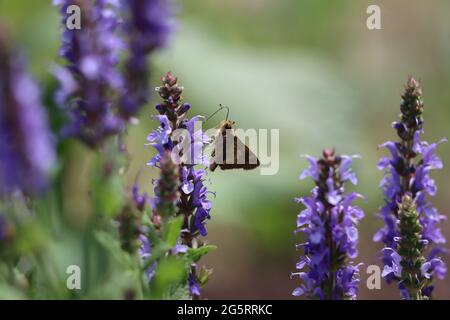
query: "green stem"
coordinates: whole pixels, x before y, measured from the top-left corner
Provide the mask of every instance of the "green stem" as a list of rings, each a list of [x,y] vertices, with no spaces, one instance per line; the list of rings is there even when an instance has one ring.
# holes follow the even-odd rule
[[[90,246],[90,237],[89,230],[86,232],[83,237],[83,260],[84,266],[83,270],[84,276],[81,278],[84,279],[83,284],[83,291],[87,294],[89,291],[89,284],[91,280],[90,277],[90,270],[91,266],[90,251],[91,253]]]
[[[53,292],[57,295],[59,295],[60,291],[60,281],[57,276],[57,273],[54,267],[55,266],[50,265],[49,260],[50,259],[45,259],[43,255],[38,252],[34,254],[37,263],[37,267],[40,267],[41,270],[43,270],[45,276],[52,289],[52,293]]]

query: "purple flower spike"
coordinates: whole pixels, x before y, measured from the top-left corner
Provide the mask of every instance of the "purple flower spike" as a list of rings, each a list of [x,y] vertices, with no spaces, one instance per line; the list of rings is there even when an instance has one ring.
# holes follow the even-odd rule
[[[196,297],[200,296],[201,289],[200,286],[193,273],[191,273],[188,278],[189,288],[189,290],[191,297]]]
[[[186,104],[181,103],[181,98],[182,88],[177,83],[177,79],[169,72],[162,78],[163,86],[158,88],[160,96],[164,99],[164,103],[158,105],[157,110],[161,113],[157,117],[160,125],[147,138],[150,144],[157,152],[156,156],[149,161],[148,165],[155,167],[160,168],[162,155],[166,152],[171,152],[177,144],[173,141],[170,134],[177,129],[185,129],[189,135],[191,143],[191,147],[190,158],[180,164],[180,186],[179,190],[180,196],[180,200],[178,204],[179,214],[184,214],[187,218],[184,228],[189,230],[189,234],[185,234],[186,237],[194,237],[198,235],[207,236],[207,231],[205,225],[206,220],[210,218],[211,203],[207,198],[209,192],[205,185],[205,178],[206,172],[197,165],[205,164],[202,150],[208,141],[203,132],[195,129],[195,122],[200,120],[201,117],[196,116],[188,120],[185,116]],[[179,116],[180,112],[184,115]]]
[[[307,157],[310,166],[300,175],[301,179],[307,176],[311,177],[316,185],[310,197],[303,197],[296,200],[306,207],[297,217],[297,232],[301,232],[307,236],[306,242],[302,245],[304,253],[296,267],[299,272],[292,274],[300,277],[301,285],[294,290],[292,294],[296,296],[304,295],[312,299],[331,299],[335,300],[350,299],[355,299],[358,293],[359,273],[359,265],[354,266],[351,260],[357,257],[357,249],[358,235],[357,224],[365,216],[360,207],[352,205],[353,200],[361,196],[355,193],[344,194],[344,182],[349,181],[356,184],[356,176],[350,167],[353,157],[341,156],[336,156],[334,150],[327,150],[323,151],[323,157],[319,159]]]
[[[438,143],[429,144],[420,140],[420,136],[423,132],[423,121],[422,114],[424,107],[420,82],[409,76],[402,98],[400,107],[401,119],[393,124],[399,138],[398,142],[389,141],[381,145],[389,150],[391,157],[382,157],[378,164],[378,169],[386,171],[380,185],[384,190],[385,205],[380,209],[378,216],[384,221],[384,226],[374,235],[374,241],[382,241],[386,247],[383,251],[384,275],[387,282],[398,281],[402,297],[406,299],[429,299],[433,290],[432,279],[433,272],[439,278],[444,278],[446,267],[440,258],[435,256],[443,251],[439,244],[445,243],[445,239],[440,231],[439,224],[445,217],[439,214],[436,208],[432,207],[426,196],[434,196],[437,191],[437,187],[430,175],[431,170],[440,169],[444,166],[435,153],[438,144],[446,140],[442,140]],[[427,262],[423,256],[428,247],[434,253]],[[416,252],[410,252],[407,243],[416,248]],[[404,267],[402,272],[402,266],[411,266],[413,263],[414,267]],[[417,280],[407,280],[412,278]]]
[[[64,29],[60,54],[67,62],[66,68],[56,67],[53,72],[60,83],[60,87],[55,96],[55,101],[68,112],[69,122],[63,130],[63,135],[76,137],[93,148],[99,147],[109,135],[118,133],[125,123],[116,111],[116,98],[123,90],[124,81],[117,68],[120,52],[125,46],[116,33],[119,21],[117,14],[117,5],[115,1],[81,1],[61,0],[53,3],[59,6],[62,17],[62,24]],[[68,29],[65,24],[68,17],[66,11],[67,7],[74,4],[79,5],[81,9],[82,25],[81,29]]]
[[[159,127],[147,136],[147,140],[157,153],[147,164],[153,167],[158,168],[161,172],[160,178],[155,181],[155,206],[153,210],[153,220],[159,221],[172,216],[182,216],[184,221],[178,245],[171,251],[179,253],[187,252],[188,248],[194,248],[204,243],[198,238],[207,235],[206,222],[211,218],[210,213],[212,206],[208,196],[209,192],[205,186],[206,178],[205,166],[206,162],[202,151],[208,140],[202,129],[196,129],[196,122],[202,118],[198,116],[188,119],[186,113],[190,109],[190,105],[181,102],[182,87],[178,85],[177,78],[169,72],[162,77],[162,86],[156,90],[164,101],[155,107],[159,114],[156,118],[159,122]],[[186,148],[191,152],[185,152],[177,166],[176,175],[172,163],[170,176],[163,173],[167,171],[166,164],[173,154],[177,154],[178,141],[171,136],[178,129],[182,129],[186,136],[182,138],[190,142]],[[188,274],[188,286],[191,298],[196,299],[200,298],[201,285],[205,284],[199,280],[199,272],[196,267],[191,267]],[[160,216],[164,219],[154,219]],[[174,197],[175,190],[178,197]],[[178,189],[172,189],[175,185]],[[173,200],[177,200],[175,206]],[[202,281],[206,280],[202,277]]]
[[[0,194],[9,193],[18,189],[27,193],[39,193],[44,191],[48,185],[49,174],[55,162],[55,154],[53,138],[49,128],[44,106],[41,103],[39,89],[26,70],[25,64],[20,55],[11,48],[4,29],[0,28]]]
[[[139,253],[141,258],[143,262],[147,261],[151,256],[151,250],[152,252],[150,240],[145,236],[140,234],[139,239],[140,244]],[[150,283],[154,276],[157,267],[157,263],[155,262],[149,267],[145,270],[145,274],[148,282]]]

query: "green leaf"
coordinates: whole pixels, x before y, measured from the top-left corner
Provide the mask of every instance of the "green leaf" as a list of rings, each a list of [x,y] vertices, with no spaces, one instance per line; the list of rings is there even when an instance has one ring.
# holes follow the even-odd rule
[[[188,287],[186,284],[184,284],[174,287],[173,288],[169,293],[168,291],[167,298],[170,300],[185,300],[189,299],[190,295]]]
[[[161,243],[157,245],[152,249],[152,252],[150,256],[145,262],[143,269],[146,269],[152,266],[154,262],[158,261],[160,258],[164,257],[167,251],[171,249],[171,247],[168,247],[165,243]]]
[[[121,195],[123,192],[123,185],[120,177],[110,177],[109,179],[103,180],[101,178],[95,179],[94,183],[94,187],[91,192],[96,211],[108,217],[112,217],[119,211],[122,206],[123,202]]]
[[[42,250],[45,248],[49,241],[49,236],[41,225],[32,221],[26,221],[18,227],[16,242],[15,240],[14,245],[14,250],[19,254],[25,254]]]
[[[186,280],[186,269],[185,262],[181,259],[177,257],[173,256],[163,260],[159,263],[155,273],[155,277],[152,283],[152,287],[153,291],[152,294],[153,298],[160,299],[167,299],[172,295],[169,293],[173,292],[174,287],[178,287],[184,284]]]
[[[171,248],[175,246],[180,236],[180,234],[183,222],[183,217],[177,217],[169,220],[168,221],[165,225],[163,233],[163,239],[167,245],[167,246]]]
[[[213,272],[213,269],[207,269],[206,267],[202,266],[201,268],[198,276],[198,280],[201,286],[203,287],[208,281]]]
[[[94,154],[94,160],[91,169],[91,187],[89,191],[92,199],[92,203],[96,212],[110,218],[116,215],[123,206],[124,197],[123,196],[124,193],[123,178],[120,171],[123,166],[124,159],[118,153],[116,146],[114,141],[110,139],[106,145],[105,150],[103,154]]]
[[[132,266],[132,259],[128,253],[122,250],[119,240],[110,234],[106,232],[102,231],[95,231],[94,234],[95,239],[107,250],[116,261],[126,266]]]
[[[189,248],[187,254],[188,259],[192,260],[192,262],[197,262],[203,256],[212,251],[217,249],[217,246],[211,245],[204,245],[204,246],[197,248]]]
[[[27,298],[26,297],[22,291],[17,288],[10,286],[5,283],[1,284],[0,285],[0,300],[24,300]]]

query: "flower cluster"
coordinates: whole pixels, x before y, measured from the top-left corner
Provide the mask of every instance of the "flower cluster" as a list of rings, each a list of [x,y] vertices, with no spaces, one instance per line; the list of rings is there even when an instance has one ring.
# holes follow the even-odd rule
[[[207,143],[208,139],[200,128],[198,131],[195,125],[200,120],[200,116],[196,116],[190,119],[186,118],[186,112],[190,109],[190,105],[185,103],[181,103],[181,96],[183,88],[177,84],[177,79],[169,71],[162,79],[163,85],[157,89],[164,102],[155,106],[160,115],[156,116],[160,123],[159,127],[149,135],[147,139],[151,145],[157,150],[158,154],[147,163],[151,166],[160,167],[160,159],[166,151],[172,151],[178,147],[179,141],[172,140],[172,132],[178,129],[183,129],[188,135],[191,144],[189,153],[185,155],[181,160],[183,161],[180,166],[180,186],[179,190],[180,194],[180,200],[177,205],[179,213],[185,217],[184,234],[185,241],[189,244],[196,235],[200,233],[202,236],[206,236],[207,232],[204,225],[206,219],[210,219],[209,212],[211,208],[211,204],[207,197],[208,192],[204,184],[205,178],[205,170],[198,168],[197,164],[206,165],[207,161],[202,152],[203,146]]]
[[[160,161],[160,178],[157,180],[154,192],[155,193],[153,219],[153,223],[157,226],[163,221],[167,220],[167,219],[176,215],[176,204],[178,200],[178,169],[172,160],[170,151],[166,150]]]
[[[399,281],[399,286],[401,294],[404,299],[409,299],[420,300],[429,298],[431,294],[430,290],[431,288],[432,274],[436,274],[438,278],[442,279],[447,271],[445,266],[441,259],[432,257],[427,262],[423,255],[429,240],[424,240],[421,233],[423,229],[419,220],[419,215],[416,209],[416,206],[410,194],[406,194],[399,205],[398,218],[399,236],[396,240],[397,244],[397,251],[387,247],[382,250],[392,258],[392,265],[385,265],[382,276],[392,275]]]
[[[334,150],[326,149],[323,153],[323,157],[318,159],[308,156],[310,166],[301,174],[300,179],[311,177],[315,183],[311,196],[295,199],[306,207],[298,216],[296,232],[302,232],[306,237],[306,241],[298,246],[303,248],[304,253],[296,267],[300,271],[293,274],[300,277],[302,284],[293,291],[294,296],[304,295],[313,299],[355,299],[358,291],[359,276],[358,265],[354,265],[350,260],[356,258],[358,253],[357,248],[358,235],[357,224],[363,218],[364,214],[361,208],[352,205],[353,200],[362,196],[356,193],[344,194],[344,184],[347,180],[356,185],[357,181],[355,173],[351,170],[352,156],[336,156]]]
[[[125,91],[121,98],[120,107],[120,111],[123,117],[128,118],[134,116],[142,105],[148,102],[150,95],[148,80],[149,76],[147,62],[147,56],[156,49],[160,48],[165,46],[171,33],[174,28],[174,23],[170,18],[174,9],[170,0],[151,0],[147,1],[137,0],[124,0],[122,5],[123,11],[127,13],[123,26],[123,30],[127,40],[127,51],[128,55],[126,63],[125,74]]]
[[[422,91],[419,83],[411,76],[407,82],[400,107],[401,113],[401,120],[392,124],[401,141],[397,142],[389,141],[381,145],[390,151],[392,157],[382,157],[378,164],[378,169],[387,171],[380,184],[383,188],[386,204],[381,208],[379,215],[384,221],[385,225],[374,235],[374,241],[383,241],[385,246],[383,253],[383,262],[385,266],[385,277],[388,282],[395,280],[400,281],[399,285],[404,298],[413,298],[403,289],[408,285],[401,281],[400,272],[390,272],[391,268],[396,268],[401,258],[406,262],[409,258],[400,251],[402,241],[407,241],[401,233],[400,226],[405,222],[401,219],[407,219],[405,215],[399,215],[399,205],[402,201],[404,196],[408,196],[412,198],[417,209],[420,228],[420,241],[432,248],[427,257],[427,262],[416,262],[428,267],[429,263],[437,268],[427,268],[426,272],[432,274],[435,270],[439,277],[443,277],[444,264],[438,257],[444,251],[439,245],[445,243],[445,239],[441,233],[438,225],[440,221],[444,219],[426,198],[426,195],[435,196],[437,189],[434,180],[429,177],[430,170],[443,168],[442,161],[434,154],[438,143],[429,144],[420,140],[420,135],[423,131],[423,121],[422,114],[424,105],[422,101]],[[430,297],[434,287],[430,285],[422,288],[422,294],[424,298]]]
[[[41,103],[38,87],[27,72],[21,56],[8,44],[6,32],[0,27],[0,194],[8,193],[18,189],[28,193],[37,193],[43,191],[48,186],[48,176],[55,161],[54,142],[49,128],[44,106]]]
[[[141,216],[141,211],[135,210],[131,205],[126,205],[121,211],[117,218],[119,225],[119,233],[121,241],[121,246],[123,250],[131,254],[132,254],[140,247],[140,243],[139,238],[141,234],[141,222],[140,224]]]
[[[148,70],[146,60],[151,51],[163,45],[171,29],[168,25],[171,11],[166,8],[168,0],[155,0],[147,1],[125,0],[121,2],[110,0],[77,1],[61,0],[54,0],[54,4],[60,6],[64,28],[60,54],[67,62],[66,68],[56,67],[54,73],[61,86],[54,96],[57,103],[68,111],[70,122],[63,130],[64,136],[74,136],[93,148],[99,147],[108,136],[121,132],[131,117],[136,114],[140,107],[148,101]],[[66,9],[72,5],[78,5],[81,9],[81,29],[66,29],[66,22],[70,15]],[[124,50],[130,53],[123,72],[119,69],[120,55]],[[119,16],[119,11],[126,17]],[[124,29],[125,33],[119,31]]]
[[[145,264],[147,260],[151,257],[152,247],[149,238],[146,236],[144,227],[142,225],[142,217],[147,207],[151,205],[152,200],[147,193],[140,193],[138,184],[136,180],[129,195],[131,201],[127,202],[117,219],[119,223],[119,232],[121,241],[122,249],[131,254],[133,254],[137,251],[141,261],[141,264]],[[158,264],[154,263],[146,268],[144,271],[148,284],[153,279],[157,265]]]
[[[176,215],[176,204],[178,200],[178,167],[173,163],[169,151],[165,151],[159,162],[160,166],[160,177],[155,183],[154,192],[156,197],[151,197],[145,192],[140,194],[137,180],[134,184],[128,195],[129,198],[117,218],[122,249],[132,255],[137,252],[141,260],[140,264],[145,266],[145,272],[146,281],[150,284],[155,274],[158,263],[155,261],[147,266],[148,262],[152,255],[153,248],[155,237],[161,238],[164,234],[163,227],[170,219]],[[154,232],[149,232],[148,226],[143,223],[143,218],[149,206],[152,210],[153,214],[151,218],[152,226]],[[178,243],[170,250],[170,254],[185,253],[187,248]]]
[[[152,247],[149,238],[142,234],[138,237],[140,242],[139,254],[141,258],[144,263],[151,257],[152,249]],[[145,275],[148,282],[149,283],[150,283],[154,276],[157,265],[156,262],[155,262],[145,270]]]
[[[113,1],[75,1],[59,0],[53,2],[60,7],[64,29],[60,54],[68,63],[65,68],[56,67],[54,73],[60,83],[60,87],[55,96],[57,103],[65,107],[69,111],[70,122],[64,129],[64,135],[76,137],[91,147],[99,147],[106,137],[119,131],[122,125],[122,119],[115,113],[115,97],[122,91],[123,83],[122,76],[116,67],[119,60],[119,55],[123,46],[122,41],[115,32],[119,24],[119,20]],[[70,29],[65,27],[69,14],[66,9],[74,3],[81,8],[81,29]]]
[[[181,157],[179,168],[179,199],[177,203],[176,214],[184,218],[181,236],[181,244],[190,247],[202,246],[198,236],[207,236],[205,225],[206,219],[210,219],[211,202],[207,199],[208,191],[204,184],[206,171],[198,166],[206,164],[206,159],[203,155],[203,146],[209,141],[201,129],[196,128],[196,123],[201,119],[197,116],[189,119],[185,115],[191,106],[181,102],[183,87],[179,86],[176,79],[170,71],[162,77],[162,86],[156,89],[164,102],[155,106],[159,114],[157,118],[160,124],[148,137],[149,144],[157,150],[157,155],[149,161],[147,165],[163,169],[162,159],[169,153],[176,150],[184,141],[189,141],[188,152]],[[198,297],[200,289],[197,279],[196,267],[192,265],[189,281],[190,292],[192,297]],[[159,209],[164,204],[159,204],[163,198],[160,185],[168,185],[160,180],[155,183],[157,187],[155,194],[159,197],[155,199],[156,205],[153,211],[154,217],[159,215]],[[177,130],[181,130],[187,134],[182,142],[174,138],[173,133]]]

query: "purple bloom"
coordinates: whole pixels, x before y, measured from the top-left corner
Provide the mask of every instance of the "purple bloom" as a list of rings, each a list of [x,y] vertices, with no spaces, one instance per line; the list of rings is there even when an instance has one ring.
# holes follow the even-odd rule
[[[401,277],[402,273],[402,269],[401,262],[402,259],[400,255],[395,251],[391,248],[384,248],[383,251],[384,254],[389,256],[391,260],[391,265],[385,265],[382,273],[382,277],[385,277],[391,274],[392,274],[397,277]]]
[[[212,206],[211,201],[207,200],[208,191],[204,184],[204,170],[199,170],[190,174],[194,177],[193,180],[194,187],[192,191],[192,206],[196,208],[196,212],[194,218],[194,228],[198,230],[202,236],[207,236],[207,231],[204,225],[207,219],[211,219],[209,213]]]
[[[153,210],[153,215],[160,216],[162,210],[168,203],[172,203],[174,198],[170,196],[164,196],[160,191],[177,182],[179,198],[175,210],[163,210],[173,216],[177,215],[185,217],[179,244],[174,250],[186,250],[193,245],[193,241],[199,236],[207,236],[207,231],[205,225],[210,216],[211,204],[207,197],[209,193],[205,185],[206,175],[204,168],[206,160],[203,154],[203,147],[209,141],[201,129],[196,128],[196,123],[201,117],[186,118],[186,112],[190,109],[190,105],[181,103],[181,95],[183,88],[177,84],[177,79],[169,72],[162,79],[163,85],[157,91],[165,101],[157,106],[159,126],[147,137],[148,143],[158,152],[147,164],[161,170],[161,178],[155,182],[155,200],[156,206]],[[165,158],[170,158],[181,150],[183,151],[179,159],[177,177],[163,178]],[[193,268],[189,273],[189,289],[192,297],[198,297],[200,293],[200,285],[197,280],[197,269]],[[175,131],[184,133],[182,141],[176,140],[173,135]]]
[[[165,150],[159,162],[160,166],[160,178],[155,181],[155,186],[154,190],[155,194],[153,212],[153,218],[154,222],[160,220],[166,221],[170,218],[176,215],[176,206],[179,199],[179,169],[172,160],[170,151]]]
[[[380,184],[384,191],[385,204],[380,210],[378,214],[385,224],[374,236],[374,241],[382,241],[387,249],[383,249],[383,260],[386,279],[389,282],[393,280],[399,281],[400,275],[393,270],[398,270],[399,266],[398,255],[394,260],[392,254],[398,251],[403,260],[409,261],[414,258],[406,255],[397,250],[402,246],[402,241],[411,241],[420,243],[422,252],[428,246],[436,248],[441,252],[439,244],[446,243],[438,225],[445,217],[439,214],[436,208],[432,207],[431,203],[426,199],[426,195],[434,196],[437,191],[436,183],[429,175],[431,170],[443,168],[442,163],[435,153],[437,145],[446,140],[442,140],[438,143],[429,144],[420,140],[420,136],[423,132],[423,123],[422,114],[424,105],[422,101],[422,92],[419,82],[410,76],[406,85],[401,104],[401,120],[393,123],[393,127],[397,132],[400,142],[393,142],[389,141],[381,145],[389,150],[391,157],[382,157],[378,164],[378,169],[386,172]],[[404,200],[404,196],[412,197],[414,208],[418,214],[417,222],[420,229],[420,235],[408,233],[408,239],[401,235],[400,227],[403,222],[399,216],[399,205]],[[428,268],[429,264],[425,262],[422,266],[424,277],[429,275],[428,270],[434,270],[441,278],[445,272],[445,267],[433,268]],[[410,289],[404,283],[400,283],[403,297]],[[423,286],[422,291],[424,297],[428,297],[432,290]],[[411,217],[403,215],[403,219],[412,223],[417,223]]]
[[[423,264],[422,265],[420,269],[423,276],[428,279],[434,274],[440,279],[442,279],[446,276],[447,268],[445,264],[442,260],[438,258],[435,258],[428,261]]]
[[[188,277],[188,282],[189,292],[191,296],[192,297],[194,298],[200,296],[201,289],[199,284],[194,274],[192,273],[190,273]]]
[[[156,116],[160,123],[160,126],[150,134],[149,135],[147,139],[150,143],[151,142],[163,145],[167,144],[169,141],[170,134],[172,133],[172,129],[169,123],[167,116],[163,115],[160,115]]]
[[[157,167],[165,150],[172,150],[172,145],[170,139],[169,139],[172,132],[172,128],[166,115],[159,115],[155,118],[157,118],[159,122],[159,126],[153,131],[149,134],[147,138],[148,144],[156,149],[158,153],[146,164]]]
[[[122,0],[122,8],[126,15],[123,31],[127,39],[127,48],[128,54],[125,72],[125,93],[121,96],[120,111],[124,117],[131,117],[135,115],[143,105],[149,101],[150,95],[148,82],[149,76],[149,72],[147,62],[147,58],[150,53],[157,49],[165,46],[174,28],[174,23],[172,19],[173,13],[173,4],[171,0]]]
[[[297,232],[301,232],[306,235],[306,242],[297,246],[303,248],[304,254],[296,266],[299,272],[292,274],[300,277],[301,285],[292,292],[294,296],[305,295],[310,298],[317,299],[355,299],[358,291],[359,275],[358,269],[359,265],[354,266],[351,260],[357,257],[357,247],[358,235],[357,224],[365,216],[360,207],[352,205],[353,200],[362,196],[356,193],[344,194],[344,182],[349,181],[356,184],[356,177],[350,167],[353,157],[341,156],[336,156],[333,150],[324,150],[322,158],[318,160],[312,157],[308,157],[310,166],[301,174],[301,178],[308,176],[312,177],[316,185],[310,197],[303,197],[295,200],[306,207],[297,217]]]
[[[53,3],[60,6],[64,29],[60,54],[67,62],[66,68],[56,67],[53,71],[61,86],[55,95],[56,102],[67,110],[70,122],[63,130],[64,135],[76,137],[91,147],[99,147],[107,137],[118,132],[123,125],[123,120],[115,112],[116,102],[115,97],[122,92],[124,82],[120,73],[116,67],[119,60],[119,55],[124,46],[122,41],[115,32],[119,24],[119,19],[116,13],[117,9],[116,1],[101,0],[80,2],[82,21],[82,28],[70,30],[64,26],[68,17],[65,9],[74,2],[61,0]]]
[[[151,257],[152,251],[152,245],[149,239],[143,233],[139,237],[139,241],[140,245],[139,250],[139,255],[143,263],[145,264],[147,260]],[[148,283],[150,283],[155,275],[158,264],[159,263],[155,262],[145,270],[145,275],[147,279]],[[188,246],[178,243],[170,250],[170,254],[173,255],[185,254],[188,250]],[[200,288],[197,283],[198,288],[196,292],[200,292]],[[194,287],[195,282],[192,280],[192,286]],[[191,286],[191,280],[189,280],[189,286]],[[188,277],[191,279],[191,276]]]
[[[142,260],[145,264],[145,261],[149,259],[151,255],[151,244],[149,240],[146,236],[140,234],[139,238],[140,244],[139,253]],[[157,265],[156,261],[149,267],[145,270],[145,274],[148,282],[150,283],[154,276]]]
[[[318,168],[317,159],[311,156],[306,155],[305,157],[306,157],[309,163],[309,167],[301,173],[300,177],[298,178],[303,179],[310,177],[314,180],[317,180],[318,178],[318,173],[319,175]]]
[[[144,210],[147,204],[151,203],[151,200],[148,194],[146,193],[139,194],[139,188],[137,183],[135,183],[132,188],[132,198],[135,205],[137,209],[141,212]]]
[[[28,193],[35,193],[44,191],[48,184],[49,173],[55,162],[54,142],[49,128],[44,106],[41,103],[39,89],[26,70],[25,64],[20,55],[10,47],[3,29],[0,28],[0,194],[11,192],[18,189]]]
[[[180,213],[188,216],[188,223],[183,227],[191,233],[189,236],[194,236],[199,233],[203,236],[208,235],[204,225],[206,219],[210,219],[211,202],[207,199],[208,191],[204,184],[206,171],[196,166],[206,163],[206,159],[202,153],[203,147],[207,142],[207,138],[201,129],[196,130],[195,126],[195,122],[200,120],[199,116],[188,119],[184,117],[188,109],[180,101],[182,87],[178,86],[176,78],[169,72],[162,79],[164,86],[158,89],[165,102],[156,107],[160,113],[157,117],[160,124],[148,137],[149,144],[156,149],[157,155],[148,162],[149,165],[159,168],[162,155],[166,152],[174,150],[176,146],[177,142],[172,140],[172,132],[178,129],[184,129],[187,133],[191,143],[188,154],[183,156],[180,166],[180,199],[178,206]]]
[[[185,245],[180,244],[176,244],[174,248],[171,249],[171,253],[174,255],[178,254],[182,254],[187,253],[188,249],[189,248]]]

